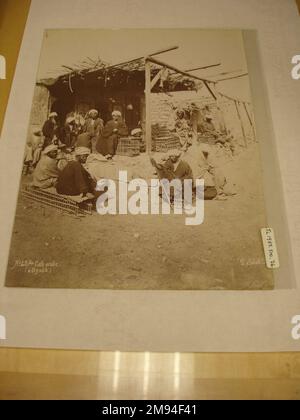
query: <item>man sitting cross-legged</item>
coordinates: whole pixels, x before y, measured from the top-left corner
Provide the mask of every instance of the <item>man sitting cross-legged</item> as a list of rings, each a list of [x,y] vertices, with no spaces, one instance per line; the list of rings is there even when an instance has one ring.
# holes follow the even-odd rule
[[[75,149],[76,160],[69,162],[63,170],[59,175],[56,189],[59,194],[71,196],[79,196],[86,197],[88,193],[94,193],[95,189],[95,184],[90,175],[86,170],[83,165],[86,163],[87,159],[90,154],[90,149],[84,147],[80,147]]]
[[[33,173],[33,186],[38,188],[45,189],[56,186],[59,175],[58,162],[57,158],[58,154],[58,147],[55,145],[48,145],[44,150],[41,158],[36,167]]]

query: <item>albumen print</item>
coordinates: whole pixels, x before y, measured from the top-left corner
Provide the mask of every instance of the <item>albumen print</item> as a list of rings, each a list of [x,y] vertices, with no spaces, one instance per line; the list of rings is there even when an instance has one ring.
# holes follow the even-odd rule
[[[52,29],[45,31],[28,130],[24,135],[25,152],[6,280],[6,287],[138,290],[272,290],[274,286],[273,273],[266,265],[260,232],[267,225],[262,178],[260,144],[263,140],[256,133],[248,70],[242,30],[161,29],[99,30]]]

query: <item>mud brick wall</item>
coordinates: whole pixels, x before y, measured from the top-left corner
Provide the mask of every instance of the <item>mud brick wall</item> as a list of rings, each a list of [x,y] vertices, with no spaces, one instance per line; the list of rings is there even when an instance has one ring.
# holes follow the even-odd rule
[[[207,105],[209,105],[216,121],[219,121],[219,116],[216,101],[211,96],[207,96],[195,91],[178,91],[180,92],[167,93],[151,93],[151,120],[153,125],[159,124],[160,126],[170,128],[168,129],[173,129],[176,115],[175,114],[174,108],[182,107],[186,107],[194,103],[202,110]]]

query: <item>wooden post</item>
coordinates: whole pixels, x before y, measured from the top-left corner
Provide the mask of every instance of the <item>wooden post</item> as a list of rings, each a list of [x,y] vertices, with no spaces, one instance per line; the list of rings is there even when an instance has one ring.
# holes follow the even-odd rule
[[[216,101],[217,99],[217,98],[215,94],[211,88],[208,82],[207,81],[203,81],[203,82],[205,85],[207,89],[211,94]]]
[[[243,135],[245,145],[246,149],[248,147],[246,135],[242,119],[238,105],[238,103],[235,99],[235,104],[239,120],[240,120],[241,127]]]
[[[214,85],[214,89],[212,91],[215,97],[216,102],[218,111],[218,118],[221,126],[225,128],[225,129],[227,128],[226,125],[224,114],[223,107],[221,103],[221,95],[217,89],[217,85]]]
[[[165,63],[155,58],[149,56],[145,59],[153,63],[158,65],[169,69],[175,71],[173,72],[178,73],[186,76],[190,78],[202,81],[205,85],[208,90],[215,100],[216,100],[216,96],[211,87],[210,88],[210,83],[215,85],[215,82],[211,80],[200,78],[191,74],[181,70],[175,67]]]
[[[151,154],[152,150],[152,133],[151,112],[151,64],[150,62],[146,57],[145,62],[145,94],[146,116],[145,134],[146,138],[146,150],[149,155]]]
[[[248,110],[247,107],[246,103],[244,102],[243,104],[247,115],[251,126],[252,128],[254,139],[255,142],[256,140],[256,134],[255,130],[254,123],[252,120]]]
[[[151,81],[151,90],[152,90],[160,79],[162,75],[164,69],[161,69]]]

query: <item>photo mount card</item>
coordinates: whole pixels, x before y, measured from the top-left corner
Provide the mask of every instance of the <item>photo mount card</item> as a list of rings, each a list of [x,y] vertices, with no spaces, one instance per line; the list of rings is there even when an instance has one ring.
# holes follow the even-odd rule
[[[34,347],[173,351],[270,351],[273,339],[276,348],[286,337],[271,337],[265,327],[274,315],[273,303],[291,294],[299,300],[295,278],[275,144],[257,40],[259,32],[239,29],[178,29],[155,28],[97,29],[91,25],[69,29],[67,22],[58,28],[51,16],[37,28],[34,24],[40,8],[34,1],[24,42],[36,32],[40,33],[40,44],[36,43],[36,69],[29,65],[28,76],[33,83],[22,125],[19,129],[18,144],[3,144],[7,151],[13,147],[20,157],[19,168],[15,168],[14,185],[21,178],[15,220],[8,238],[0,308],[10,323],[11,334],[3,344]],[[226,331],[218,340],[208,332],[205,321],[223,311],[227,314],[221,321]],[[246,315],[247,325],[253,325],[247,337],[234,338],[232,328],[242,330],[241,313],[249,304],[259,309]],[[192,202],[186,204],[185,195],[178,201],[177,192],[185,193],[186,182],[191,177]],[[274,234],[272,247],[260,236],[263,228],[271,228]],[[161,181],[166,179],[180,182],[169,194]],[[29,321],[25,318],[26,328],[20,331],[20,314],[28,311]],[[6,315],[12,306],[18,305],[13,318]],[[171,322],[174,328],[165,335],[164,328]],[[271,266],[275,246],[279,257]],[[256,329],[260,315],[266,321]],[[10,133],[6,122],[3,140]],[[61,316],[64,327],[56,326]],[[37,311],[44,312],[34,321]],[[47,320],[51,327],[45,332]],[[290,347],[297,344],[288,339]],[[291,330],[288,319],[287,334]]]

